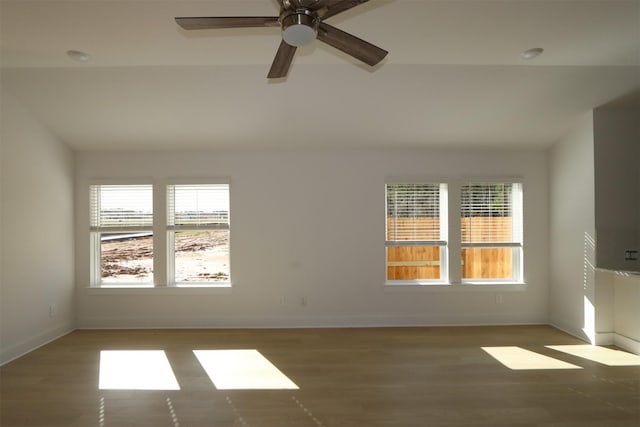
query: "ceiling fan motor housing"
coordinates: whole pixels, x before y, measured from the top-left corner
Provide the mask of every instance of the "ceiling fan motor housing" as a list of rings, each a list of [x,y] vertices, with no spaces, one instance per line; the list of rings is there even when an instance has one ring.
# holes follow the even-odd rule
[[[305,45],[316,39],[318,28],[320,21],[319,17],[314,11],[307,9],[299,9],[292,11],[285,11],[280,18],[283,34],[284,41],[289,45],[297,47]]]

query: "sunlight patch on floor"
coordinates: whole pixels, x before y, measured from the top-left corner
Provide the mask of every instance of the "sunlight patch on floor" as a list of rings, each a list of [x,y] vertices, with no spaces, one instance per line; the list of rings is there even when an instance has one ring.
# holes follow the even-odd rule
[[[222,390],[277,389],[298,389],[299,387],[277,368],[257,350],[194,350],[193,352],[217,389]]]
[[[586,344],[584,345],[563,345],[545,346],[548,348],[579,357],[609,366],[640,366],[640,355],[636,355],[623,351]]]
[[[100,352],[99,390],[180,390],[180,387],[164,351],[160,350],[105,350]]]
[[[543,370],[566,369],[583,369],[581,367],[531,351],[515,346],[505,346],[503,347],[482,347],[482,349],[506,367],[513,370]]]

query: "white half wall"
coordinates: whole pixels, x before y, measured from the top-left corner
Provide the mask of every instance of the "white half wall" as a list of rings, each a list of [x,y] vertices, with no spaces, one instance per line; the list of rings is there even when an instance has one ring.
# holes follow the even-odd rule
[[[548,323],[548,248],[547,157],[545,152],[402,150],[319,150],[315,151],[223,152],[84,152],[77,155],[76,223],[78,324],[80,328],[176,327],[277,327],[502,324]],[[158,289],[116,290],[89,289],[88,187],[90,180],[104,178],[122,179],[143,178],[162,186],[170,178],[226,177],[231,182],[231,273],[233,286],[230,292],[186,289]],[[436,179],[463,179],[501,176],[522,177],[524,184],[525,286],[415,287],[385,288],[384,207],[384,184],[387,177],[430,177]],[[497,304],[496,292],[502,294],[502,303]]]
[[[551,288],[549,305],[550,309],[550,320],[552,324],[574,335],[595,343],[595,268],[594,159],[593,136],[593,114],[590,112],[583,117],[566,137],[556,143],[549,152],[550,210],[550,242],[549,259]]]
[[[594,124],[593,113],[588,113],[567,136],[553,146],[549,153],[550,211],[550,323],[563,330],[596,345],[616,345],[627,350],[640,354],[640,276],[621,271],[596,269],[596,249],[602,255],[615,250],[608,239],[596,238],[596,196],[595,173],[599,170],[595,166]],[[599,151],[605,158],[600,160],[600,168],[613,168],[621,163],[618,158],[606,163],[616,153],[606,153],[606,148],[601,146]],[[609,210],[619,209],[625,211],[615,214],[622,219],[629,211],[634,212],[636,207],[609,202]],[[610,196],[602,195],[599,200],[602,204]],[[606,211],[605,206],[600,206],[600,212]],[[636,217],[625,220],[630,224]]]
[[[613,274],[614,294],[614,327],[615,333],[614,340],[614,344],[640,355],[640,276],[631,276],[623,274],[610,273]]]
[[[640,355],[640,260],[626,259],[625,252],[640,249],[640,91],[594,110],[595,207],[596,237],[596,266],[600,269],[596,275],[596,291],[597,311],[596,320],[597,342],[601,344],[615,344]]]
[[[74,329],[75,325],[74,262],[74,154],[36,120],[12,95],[0,87],[1,117],[0,135],[1,147],[1,213],[0,322],[0,365]]]

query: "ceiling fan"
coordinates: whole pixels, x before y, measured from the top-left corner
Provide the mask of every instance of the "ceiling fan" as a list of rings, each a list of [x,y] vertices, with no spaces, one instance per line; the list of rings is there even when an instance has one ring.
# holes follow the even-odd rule
[[[369,0],[276,0],[280,6],[280,15],[275,17],[254,16],[250,17],[175,17],[177,24],[186,30],[261,27],[272,27],[279,26],[282,30],[282,40],[267,77],[270,79],[286,77],[297,48],[317,39],[371,66],[378,64],[389,52],[328,24],[323,21]]]

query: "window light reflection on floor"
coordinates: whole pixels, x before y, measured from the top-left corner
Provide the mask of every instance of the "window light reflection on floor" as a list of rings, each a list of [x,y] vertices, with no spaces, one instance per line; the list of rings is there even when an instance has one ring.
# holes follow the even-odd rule
[[[257,350],[252,349],[244,350],[194,350],[193,352],[214,385],[218,390],[283,389],[298,389],[299,387],[277,368]]]
[[[164,351],[160,350],[105,350],[100,352],[99,390],[180,390],[180,387]]]
[[[584,345],[565,345],[545,346],[548,348],[609,366],[640,366],[640,355],[636,355],[623,351],[586,344]]]
[[[504,347],[482,347],[482,349],[508,368],[514,370],[541,370],[564,369],[583,369],[581,367],[528,350],[515,346],[506,346]]]

